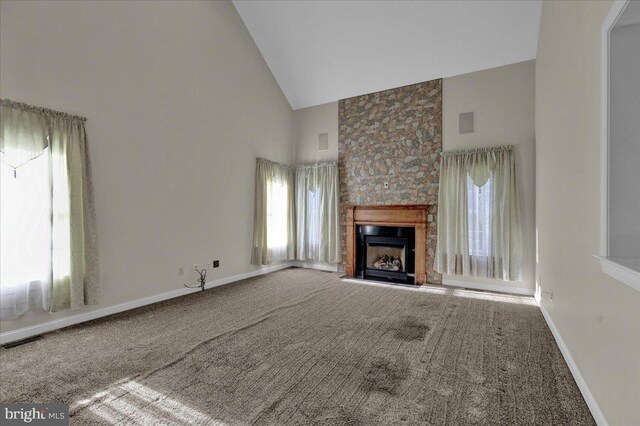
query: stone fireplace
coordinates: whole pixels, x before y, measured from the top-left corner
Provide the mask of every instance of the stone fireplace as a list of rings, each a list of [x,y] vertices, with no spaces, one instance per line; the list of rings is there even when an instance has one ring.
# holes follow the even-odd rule
[[[442,80],[435,80],[345,99],[339,101],[339,183],[341,204],[361,207],[389,205],[402,206],[428,206],[426,234],[423,245],[426,255],[420,262],[426,265],[426,282],[441,283],[441,276],[433,269],[437,236],[437,212],[439,171],[442,142],[441,128],[442,120]],[[342,242],[345,271],[348,261],[346,214],[347,210],[343,210],[342,221],[343,238]]]
[[[426,267],[426,238],[428,205],[374,206],[364,206],[344,205],[346,222],[346,247],[345,272],[347,276],[409,284],[423,284],[427,282]]]

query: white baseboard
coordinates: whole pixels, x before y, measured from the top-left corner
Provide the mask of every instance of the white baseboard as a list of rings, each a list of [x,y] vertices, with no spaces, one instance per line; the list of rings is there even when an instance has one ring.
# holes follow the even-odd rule
[[[35,325],[0,333],[0,345],[19,340],[84,322],[151,304],[200,291],[198,288],[193,288],[183,288],[135,300],[103,308],[80,314],[72,315]],[[249,278],[288,268],[292,266],[291,262],[284,262],[284,263],[254,271],[249,272],[215,280],[206,283],[205,288],[207,289],[227,284]]]
[[[569,350],[552,320],[541,301],[537,296],[536,300],[548,326],[550,329],[561,352],[583,397],[585,400],[597,425],[602,426],[609,426],[605,418],[582,375],[577,365],[573,359]]]
[[[468,288],[472,289],[515,294],[533,296],[536,289],[529,288],[511,287],[513,286],[494,284],[488,283],[472,282],[443,279],[442,282],[443,285]]]
[[[296,260],[290,262],[292,266],[303,268],[321,270],[323,271],[336,272],[338,271],[338,264],[321,263],[315,262],[309,262]]]

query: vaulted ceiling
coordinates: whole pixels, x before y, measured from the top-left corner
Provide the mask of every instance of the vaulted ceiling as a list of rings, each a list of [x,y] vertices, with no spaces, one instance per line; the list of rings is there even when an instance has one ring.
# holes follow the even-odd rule
[[[532,59],[536,57],[541,1],[292,1],[258,1],[234,0],[234,4],[292,107],[296,109],[322,104],[353,96],[434,79],[447,77]]]

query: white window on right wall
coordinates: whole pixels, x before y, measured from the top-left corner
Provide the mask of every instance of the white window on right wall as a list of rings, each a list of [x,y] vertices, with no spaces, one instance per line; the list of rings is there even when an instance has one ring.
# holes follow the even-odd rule
[[[640,24],[636,18],[640,13],[640,2],[614,2],[602,28],[602,80],[601,191],[601,248],[598,256],[603,272],[640,291],[640,206],[640,145],[640,62]]]

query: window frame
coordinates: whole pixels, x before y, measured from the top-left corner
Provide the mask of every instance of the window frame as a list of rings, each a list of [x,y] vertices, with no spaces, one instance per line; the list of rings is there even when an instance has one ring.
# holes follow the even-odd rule
[[[601,30],[601,133],[600,137],[601,143],[601,200],[600,247],[599,254],[594,255],[600,262],[602,272],[640,292],[640,272],[633,269],[621,263],[613,257],[609,257],[609,210],[610,134],[610,33],[627,6],[631,2],[627,0],[615,0],[608,14],[603,22]]]

